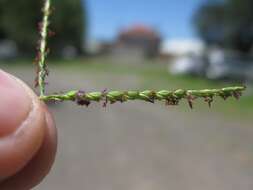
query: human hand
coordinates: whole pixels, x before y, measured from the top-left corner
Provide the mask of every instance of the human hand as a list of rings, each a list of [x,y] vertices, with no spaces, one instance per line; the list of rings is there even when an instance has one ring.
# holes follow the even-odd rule
[[[13,76],[1,70],[0,71],[0,190],[27,190],[31,189],[39,183],[40,183],[50,170],[55,158],[57,143],[57,137],[55,125],[52,116],[47,109],[46,105],[38,99],[38,98],[30,88],[21,81]]]

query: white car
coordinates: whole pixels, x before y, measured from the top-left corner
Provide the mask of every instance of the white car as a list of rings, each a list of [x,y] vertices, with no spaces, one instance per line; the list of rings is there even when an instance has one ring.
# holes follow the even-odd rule
[[[4,59],[3,60],[7,59],[11,59],[16,57],[18,53],[17,47],[15,42],[14,42],[10,40],[3,40],[1,41],[0,42],[0,59]]]
[[[187,55],[185,56],[181,56],[177,58],[169,64],[169,72],[173,74],[182,74],[199,75],[203,75],[205,66],[204,67],[204,62],[202,58],[198,56],[191,55]]]
[[[221,55],[209,56],[209,64],[206,71],[206,77],[210,79],[226,79],[244,81],[252,80],[253,82],[253,59],[249,57],[241,56],[234,54],[224,55],[226,54],[219,54]]]

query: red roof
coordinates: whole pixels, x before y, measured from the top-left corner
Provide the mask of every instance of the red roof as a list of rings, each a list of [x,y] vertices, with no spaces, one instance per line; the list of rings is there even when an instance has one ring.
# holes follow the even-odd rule
[[[122,37],[127,36],[145,36],[155,38],[160,38],[158,33],[152,28],[142,24],[139,24],[132,26],[126,29],[124,29],[120,32],[120,36]]]

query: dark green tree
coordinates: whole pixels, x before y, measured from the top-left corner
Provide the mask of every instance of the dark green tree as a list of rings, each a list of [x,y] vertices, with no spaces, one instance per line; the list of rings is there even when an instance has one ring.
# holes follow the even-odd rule
[[[232,48],[240,50],[244,52],[247,52],[251,50],[253,43],[253,1],[251,0],[231,0],[227,2],[225,11],[226,18],[225,18],[227,30],[227,33],[225,37],[225,41],[228,46]]]
[[[0,40],[4,39],[5,37],[4,30],[1,24],[2,22],[2,14],[3,10],[2,12],[2,6],[3,8],[1,0],[0,1]]]
[[[224,11],[224,7],[223,3],[216,3],[210,2],[202,5],[194,16],[194,24],[196,25],[197,31],[201,38],[208,44],[222,44],[224,39],[224,16],[225,18]]]
[[[194,23],[196,27],[199,34],[202,38],[207,44],[218,44],[223,46],[229,48],[235,49],[246,53],[250,51],[252,47],[253,41],[253,14],[252,10],[253,6],[253,0],[221,0],[219,1],[208,1],[203,4],[198,10],[194,17]]]
[[[17,0],[13,1],[7,0],[0,0],[1,9],[0,20],[0,25],[2,29],[7,38],[14,40],[17,43],[19,50],[25,53],[34,53],[35,47],[39,37],[38,34],[38,24],[41,20],[41,8],[44,1],[38,0]],[[52,18],[51,29],[58,35],[50,40],[50,46],[54,53],[60,53],[65,46],[69,45],[73,46],[77,49],[79,53],[82,52],[82,49],[85,38],[85,11],[83,8],[81,0],[53,0],[52,2],[54,9],[54,15]]]

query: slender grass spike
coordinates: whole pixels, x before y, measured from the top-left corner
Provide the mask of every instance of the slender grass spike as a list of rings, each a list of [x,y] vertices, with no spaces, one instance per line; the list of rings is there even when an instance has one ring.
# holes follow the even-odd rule
[[[235,97],[237,100],[242,94],[242,92],[246,90],[246,86],[235,86],[218,89],[187,90],[180,89],[173,91],[166,90],[154,91],[150,90],[140,91],[109,91],[105,90],[102,92],[86,92],[78,90],[72,90],[68,92],[64,93],[59,93],[48,95],[45,94],[45,79],[48,74],[46,62],[47,52],[47,40],[49,33],[49,28],[48,30],[51,5],[51,0],[45,0],[43,11],[43,18],[40,30],[41,39],[39,45],[38,62],[39,70],[37,78],[38,78],[38,85],[40,89],[40,99],[44,101],[73,101],[80,105],[84,105],[89,106],[91,102],[103,102],[103,106],[106,106],[108,102],[113,103],[120,102],[122,103],[127,101],[138,100],[153,103],[157,101],[165,101],[166,105],[178,105],[181,99],[185,99],[188,101],[190,108],[193,108],[193,103],[195,99],[199,98],[203,98],[205,102],[207,102],[210,108],[215,96],[216,97],[219,96],[225,100],[229,97]]]

